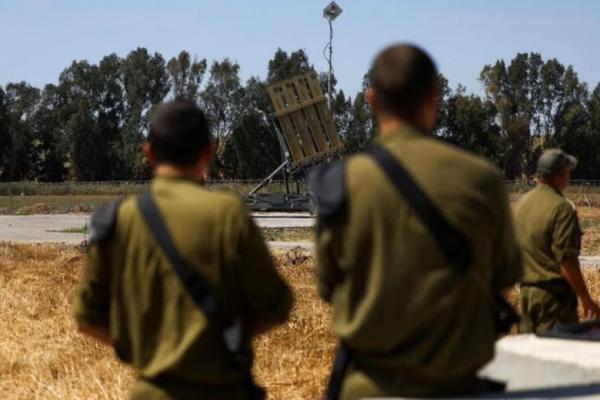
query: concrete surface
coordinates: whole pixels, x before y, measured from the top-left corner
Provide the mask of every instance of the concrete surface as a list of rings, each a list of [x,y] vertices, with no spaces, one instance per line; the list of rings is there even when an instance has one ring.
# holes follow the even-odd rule
[[[585,266],[600,266],[600,256],[581,256],[580,259],[581,264]]]
[[[71,228],[80,228],[89,224],[90,215],[78,214],[53,214],[51,215],[28,215],[24,216],[10,215],[0,215],[0,241],[23,242],[58,243],[80,244],[84,239],[84,235],[80,233],[66,233],[61,231]],[[307,213],[273,213],[257,212],[252,215],[259,227],[272,228],[296,228],[311,227],[315,225],[315,217]],[[314,247],[312,242],[306,241],[279,241],[270,243],[270,247],[285,250],[297,247],[312,251]],[[583,266],[600,266],[600,256],[584,256],[580,258]]]
[[[89,224],[90,215],[62,214],[53,215],[29,215],[25,216],[5,215],[0,215],[0,241],[23,242],[62,243],[79,243],[83,241],[85,236],[81,233],[66,233],[61,231],[72,228],[81,228]],[[312,227],[315,223],[315,219],[307,213],[275,213],[271,215],[264,213],[258,213],[253,216],[260,227],[273,228],[293,228]]]
[[[298,228],[313,227],[315,224],[315,218],[309,214],[285,213],[274,213],[272,214],[260,213],[253,214],[254,219],[258,226],[265,228]]]
[[[65,233],[60,231],[71,228],[80,228],[85,226],[88,222],[90,216],[84,215],[65,214],[67,215],[43,215],[21,216],[4,215],[0,217],[0,241],[23,242],[55,242],[72,243],[77,244],[82,242],[85,238],[82,233]]]

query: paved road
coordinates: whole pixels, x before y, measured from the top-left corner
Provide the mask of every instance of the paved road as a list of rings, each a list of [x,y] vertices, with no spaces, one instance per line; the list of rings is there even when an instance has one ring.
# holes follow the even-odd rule
[[[0,241],[23,242],[58,243],[78,244],[85,240],[85,235],[81,233],[65,233],[64,230],[75,228],[81,228],[89,224],[90,215],[60,214],[58,215],[0,216]],[[315,220],[309,213],[255,213],[253,215],[258,225],[262,227],[276,228],[309,227],[314,226]],[[313,243],[306,241],[275,241],[269,243],[271,248],[287,250],[298,247],[313,251]],[[585,256],[580,258],[583,266],[600,266],[600,256]]]
[[[56,243],[80,243],[85,239],[85,235],[81,233],[68,233],[64,230],[83,228],[89,224],[90,215],[58,214],[60,215],[40,215],[18,216],[6,215],[0,216],[0,241]],[[253,216],[260,227],[277,228],[308,227],[313,226],[315,222],[313,217],[306,213],[275,213],[271,214],[257,213]]]

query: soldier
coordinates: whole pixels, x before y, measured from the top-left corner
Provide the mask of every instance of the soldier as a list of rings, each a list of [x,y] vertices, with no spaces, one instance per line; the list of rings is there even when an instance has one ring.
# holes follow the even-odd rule
[[[354,399],[389,396],[423,397],[455,395],[490,389],[493,384],[476,379],[476,372],[492,358],[497,332],[495,316],[497,294],[514,285],[521,274],[520,254],[514,238],[507,196],[500,172],[484,159],[442,142],[432,136],[437,112],[438,76],[434,63],[424,51],[411,45],[400,44],[387,48],[376,57],[372,71],[372,86],[364,94],[375,116],[379,131],[373,149],[314,172],[310,180],[318,207],[317,255],[318,288],[323,299],[332,305],[332,332],[343,342],[335,361],[328,394],[329,399]]]
[[[262,399],[263,392],[253,384],[250,373],[251,363],[249,343],[252,336],[265,331],[285,320],[291,308],[292,298],[290,291],[276,271],[260,231],[256,227],[241,200],[234,196],[206,190],[202,184],[211,159],[210,135],[207,121],[201,110],[191,102],[180,100],[159,106],[152,118],[144,153],[155,172],[149,195],[127,198],[122,203],[110,205],[97,211],[92,219],[90,244],[84,273],[75,297],[73,312],[80,331],[114,347],[119,358],[136,370],[137,378],[131,393],[131,399]]]
[[[515,210],[516,229],[523,252],[524,262],[524,272],[521,284],[520,299],[523,315],[519,330],[522,333],[543,333],[557,324],[574,323],[578,322],[577,306],[580,300],[586,318],[600,318],[600,310],[589,294],[581,273],[578,257],[580,253],[582,232],[580,228],[577,212],[574,205],[564,197],[563,191],[569,184],[572,168],[576,167],[576,159],[559,149],[549,149],[539,158],[537,167],[538,181],[537,186],[520,199]]]

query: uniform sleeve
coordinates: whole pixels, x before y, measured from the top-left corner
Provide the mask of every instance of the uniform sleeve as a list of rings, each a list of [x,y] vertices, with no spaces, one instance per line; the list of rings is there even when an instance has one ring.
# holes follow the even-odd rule
[[[577,213],[574,207],[569,202],[565,202],[556,210],[556,214],[552,236],[552,250],[556,261],[560,263],[567,259],[580,256],[581,247],[581,240],[582,234]]]
[[[338,233],[339,229],[338,225],[334,224],[330,224],[324,225],[319,221],[319,229],[317,230],[316,245],[316,263],[315,267],[317,282],[317,286],[319,294],[323,300],[330,302],[333,291],[335,287],[340,280],[342,275],[338,266],[338,259],[337,255],[339,251],[339,243],[341,239]]]
[[[109,273],[107,259],[107,249],[103,244],[95,243],[90,246],[87,252],[86,260],[81,280],[76,290],[73,301],[72,310],[74,318],[79,325],[88,326],[101,326],[108,327],[109,323],[109,296],[110,292],[109,283]]]
[[[497,221],[498,231],[497,239],[494,248],[496,249],[495,258],[495,262],[492,282],[494,290],[500,291],[510,287],[520,280],[523,272],[521,252],[517,242],[513,224],[513,218],[506,189],[500,175],[496,181],[495,198],[492,203],[497,204]]]
[[[252,320],[256,322],[276,323],[284,321],[289,315],[293,302],[293,296],[288,286],[276,270],[273,260],[262,234],[242,204],[240,218],[243,222],[239,235],[237,260],[241,263],[240,268],[241,285],[244,296],[245,304]]]

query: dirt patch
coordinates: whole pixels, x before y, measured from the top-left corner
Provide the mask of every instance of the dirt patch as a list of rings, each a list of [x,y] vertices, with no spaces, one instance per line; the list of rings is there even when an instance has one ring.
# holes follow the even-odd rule
[[[36,204],[29,206],[25,206],[18,209],[17,208],[16,214],[20,215],[43,214],[49,214],[50,212],[50,208],[48,204],[42,203],[36,203]]]
[[[119,198],[119,196],[107,195],[71,195],[59,196],[50,195],[46,196],[0,196],[0,215],[22,215],[41,214],[90,213],[97,207]]]

